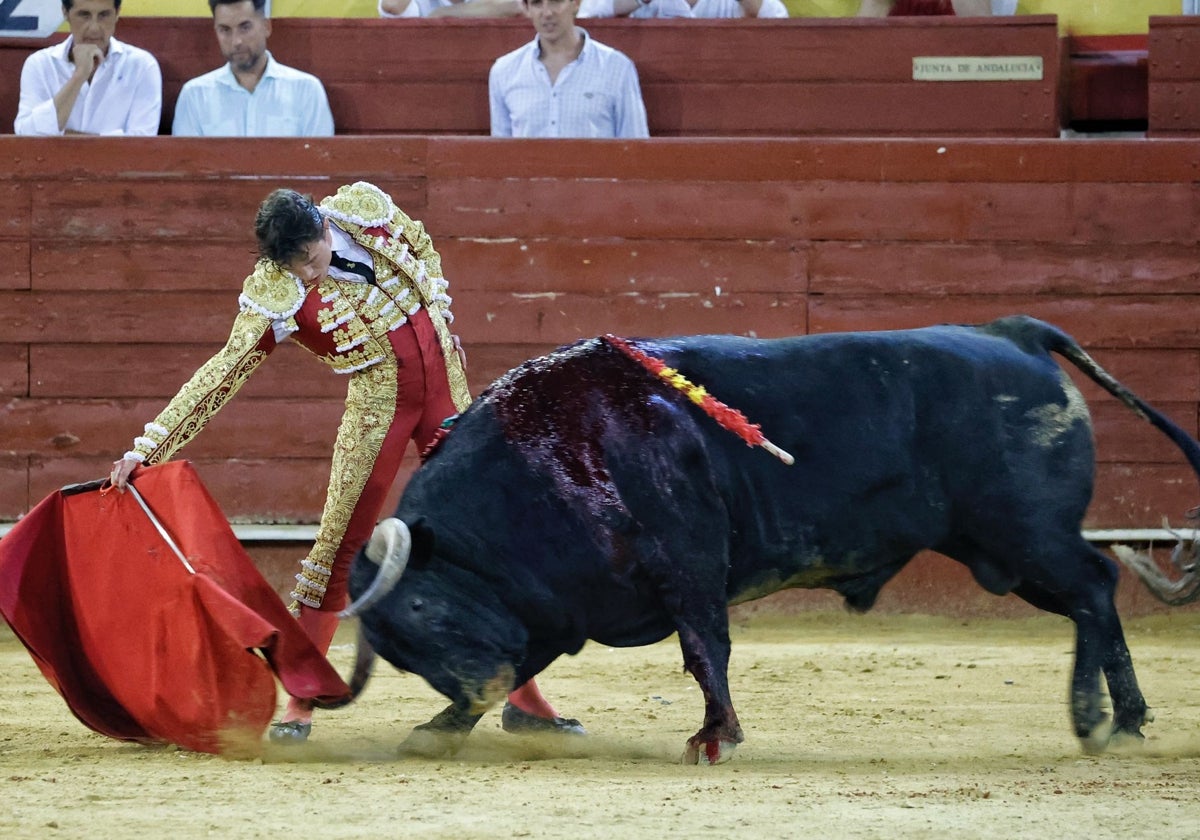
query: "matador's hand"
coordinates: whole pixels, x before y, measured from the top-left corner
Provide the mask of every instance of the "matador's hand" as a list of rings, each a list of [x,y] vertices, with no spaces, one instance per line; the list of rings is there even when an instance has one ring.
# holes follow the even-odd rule
[[[110,480],[113,486],[121,492],[124,492],[127,485],[129,476],[139,465],[138,461],[131,459],[121,459],[113,462],[113,467],[110,476]]]
[[[455,334],[452,338],[455,349],[459,357],[460,363],[465,372],[467,365],[467,360],[465,351],[461,343],[459,336]]]

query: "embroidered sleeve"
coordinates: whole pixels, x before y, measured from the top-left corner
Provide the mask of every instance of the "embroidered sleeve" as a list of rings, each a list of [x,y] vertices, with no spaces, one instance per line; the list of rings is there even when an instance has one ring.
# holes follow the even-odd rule
[[[240,388],[276,345],[271,319],[253,310],[243,309],[236,319],[226,345],[199,368],[156,418],[145,426],[144,434],[134,439],[134,447],[124,457],[150,464],[166,460],[191,440]]]
[[[401,238],[409,244],[410,251],[416,262],[413,278],[428,306],[437,310],[448,324],[454,321],[451,309],[452,298],[448,295],[448,282],[443,276],[440,256],[434,247],[432,239],[426,231],[422,223],[407,216],[403,211],[396,209],[391,220],[391,226]]]

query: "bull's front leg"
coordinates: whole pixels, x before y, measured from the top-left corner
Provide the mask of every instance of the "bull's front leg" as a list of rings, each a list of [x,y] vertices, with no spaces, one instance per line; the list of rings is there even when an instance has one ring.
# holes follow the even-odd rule
[[[452,704],[426,723],[416,726],[406,739],[399,745],[398,752],[399,756],[418,756],[426,758],[438,758],[450,756],[457,752],[482,715],[469,713]]]
[[[679,635],[685,667],[694,677],[702,690],[705,702],[705,717],[703,727],[689,739],[681,761],[685,764],[718,764],[729,760],[744,737],[729,694],[727,670],[730,650],[727,623],[721,620],[718,626],[702,632],[687,626],[680,626]]]

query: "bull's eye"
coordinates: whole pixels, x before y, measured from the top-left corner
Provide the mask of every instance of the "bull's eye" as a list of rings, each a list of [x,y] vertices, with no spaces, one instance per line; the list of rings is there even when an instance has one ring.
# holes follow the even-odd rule
[[[423,610],[424,604],[422,600],[418,598],[419,599],[413,599],[411,603],[411,610],[414,612],[419,612]]]

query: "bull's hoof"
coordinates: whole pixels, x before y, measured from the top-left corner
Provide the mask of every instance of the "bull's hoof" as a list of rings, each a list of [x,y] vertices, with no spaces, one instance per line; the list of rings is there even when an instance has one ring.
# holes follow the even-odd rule
[[[428,722],[417,726],[397,749],[400,756],[417,756],[429,758],[438,758],[453,755],[460,749],[467,736],[481,717],[462,710],[451,704]]]
[[[718,739],[710,741],[695,742],[689,741],[681,760],[681,764],[690,765],[714,765],[724,763],[732,758],[737,747],[736,741]]]
[[[1105,720],[1093,727],[1087,735],[1080,738],[1081,744],[1085,753],[1089,755],[1100,755],[1106,751],[1113,735],[1113,728],[1110,720]]]
[[[427,724],[415,728],[397,748],[397,754],[401,757],[416,757],[433,759],[453,756],[462,746],[468,733],[448,731],[443,729],[429,728]]]
[[[504,731],[515,734],[556,734],[582,736],[587,734],[579,720],[558,717],[552,718],[543,718],[531,714],[510,703],[506,703],[502,711],[501,724]]]

